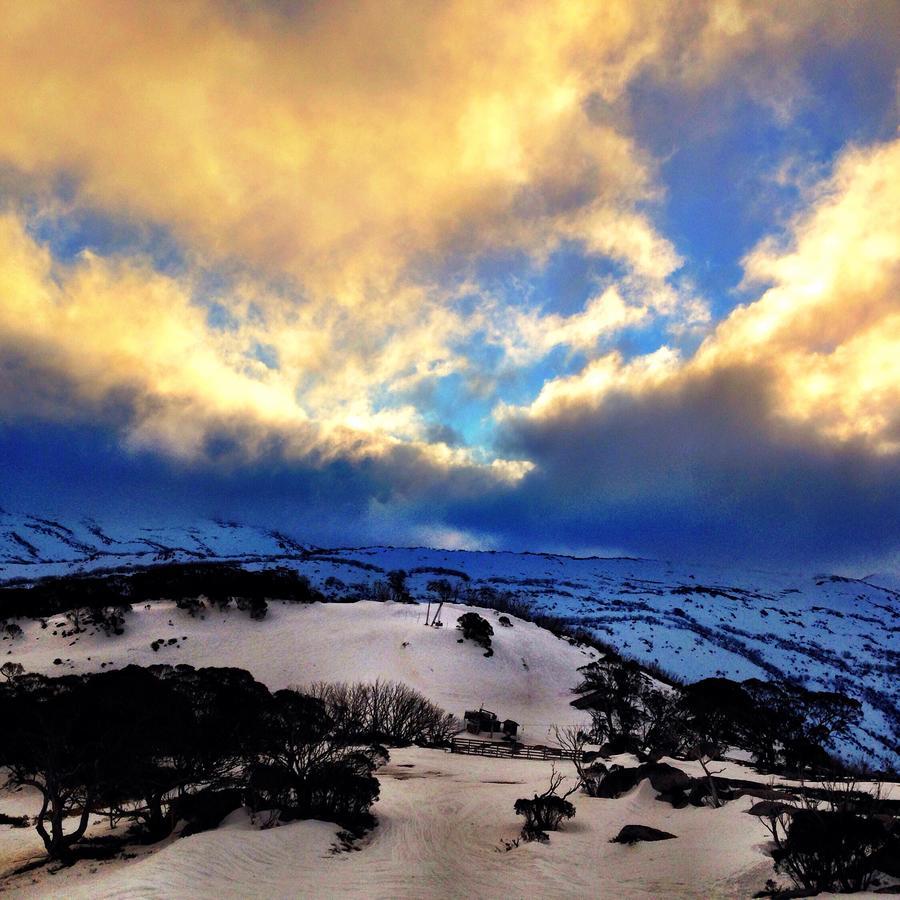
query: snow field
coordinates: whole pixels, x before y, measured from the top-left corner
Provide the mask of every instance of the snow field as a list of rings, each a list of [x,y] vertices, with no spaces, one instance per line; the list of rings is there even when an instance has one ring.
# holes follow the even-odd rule
[[[252,828],[245,814],[236,813],[215,831],[173,841],[145,859],[79,866],[14,889],[10,896],[148,900],[155,898],[222,898],[363,897],[378,900],[397,898],[601,897],[642,898],[656,897],[715,898],[749,897],[771,875],[771,860],[764,855],[765,832],[758,820],[745,814],[751,799],[744,798],[718,810],[690,808],[678,811],[659,801],[646,781],[618,801],[572,796],[578,812],[547,844],[530,843],[503,852],[501,842],[517,837],[521,823],[512,810],[516,799],[544,790],[551,768],[550,763],[485,759],[414,748],[394,751],[391,762],[379,771],[381,798],[375,808],[380,824],[356,851],[334,853],[336,827],[319,822],[300,822],[262,831]],[[677,834],[677,840],[628,846],[608,843],[624,824],[645,824]]]
[[[434,750],[409,748],[392,751],[390,763],[378,771],[382,794],[373,809],[380,823],[354,850],[338,853],[337,827],[321,822],[299,822],[259,831],[240,810],[214,831],[136,849],[136,859],[81,863],[53,874],[47,867],[0,883],[10,897],[111,898],[210,898],[484,898],[505,897],[726,898],[751,896],[773,874],[762,823],[745,812],[756,801],[746,796],[719,809],[675,808],[657,800],[647,780],[617,801],[571,795],[578,812],[548,844],[523,844],[505,852],[501,843],[517,838],[522,822],[513,811],[515,801],[546,789],[551,763],[456,755]],[[316,680],[403,680],[455,715],[480,704],[522,722],[529,742],[548,743],[550,726],[582,723],[584,716],[569,705],[580,667],[596,655],[514,617],[512,629],[499,626],[493,611],[480,610],[495,625],[494,655],[488,659],[472,642],[457,643],[456,618],[469,607],[444,606],[442,630],[424,626],[425,607],[402,604],[271,604],[268,617],[260,623],[235,610],[195,618],[162,601],[134,609],[122,637],[87,634],[65,639],[59,632],[63,617],[53,617],[46,628],[29,621],[10,658],[29,670],[59,674],[135,664],[180,663],[245,667],[273,690]],[[34,830],[0,826],[0,873],[40,856],[43,848]],[[626,823],[647,825],[677,834],[676,840],[627,846],[608,843]],[[0,793],[0,810],[14,816],[36,812],[36,793],[15,794]],[[735,762],[723,764],[730,776],[768,782]],[[108,834],[105,820],[95,819],[91,834]],[[683,770],[699,775],[699,766],[675,761]],[[179,638],[153,652],[152,641]],[[559,763],[558,770],[572,777],[572,764]]]

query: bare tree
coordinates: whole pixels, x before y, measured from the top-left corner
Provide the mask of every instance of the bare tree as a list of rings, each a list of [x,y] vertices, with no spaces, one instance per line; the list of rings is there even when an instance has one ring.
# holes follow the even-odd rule
[[[532,799],[522,798],[518,799],[514,806],[516,814],[526,817],[521,836],[526,840],[547,840],[546,831],[557,831],[563,818],[572,818],[575,814],[575,807],[566,799],[578,790],[580,786],[578,782],[563,795],[557,793],[565,778],[552,766],[549,787],[540,794],[535,794]]]
[[[714,776],[721,774],[724,770],[723,768],[712,770],[708,767],[717,754],[715,749],[698,741],[690,749],[691,756],[699,763],[704,773],[710,793],[711,805],[715,808],[719,808],[723,805],[715,781]]]
[[[414,689],[403,683],[377,680],[370,683],[337,683],[317,682],[305,687],[291,688],[323,701],[333,724],[334,733],[345,741],[370,740],[396,745],[418,743],[444,745],[458,729],[458,721]]]
[[[571,726],[564,728],[553,726],[555,741],[560,748],[571,753],[578,777],[578,786],[589,796],[596,797],[599,793],[599,787],[607,771],[606,766],[601,763],[586,764],[584,758],[586,746],[590,743],[589,737],[584,728]]]
[[[898,840],[896,819],[886,814],[882,784],[877,782],[873,790],[864,790],[854,781],[825,782],[817,789],[809,789],[804,785],[796,802],[775,805],[764,823],[775,845],[772,855],[776,872],[787,874],[798,887],[811,892],[831,891],[844,893],[868,889],[880,861],[891,853],[891,842]]]

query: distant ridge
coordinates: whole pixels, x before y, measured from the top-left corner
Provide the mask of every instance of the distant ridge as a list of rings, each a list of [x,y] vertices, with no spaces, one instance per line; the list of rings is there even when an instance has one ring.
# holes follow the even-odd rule
[[[88,519],[74,521],[41,514],[15,514],[5,509],[0,515],[0,582],[30,582],[43,577],[180,562],[226,561],[251,567],[287,566],[306,576],[315,587],[332,598],[374,597],[390,571],[404,570],[410,595],[424,601],[437,574],[460,582],[464,595],[477,599],[510,593],[539,613],[555,616],[587,630],[628,656],[687,680],[713,676],[791,680],[813,689],[842,691],[860,700],[865,711],[862,726],[841,752],[879,766],[900,767],[900,596],[891,579],[875,574],[862,579],[826,574],[804,576],[708,565],[685,565],[655,559],[580,557],[552,554],[386,547],[322,548],[303,542],[301,535],[225,521],[203,520],[180,526],[122,528]]]

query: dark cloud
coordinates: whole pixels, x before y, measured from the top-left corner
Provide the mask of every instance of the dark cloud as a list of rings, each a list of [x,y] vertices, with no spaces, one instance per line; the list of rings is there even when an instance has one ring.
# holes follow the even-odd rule
[[[900,458],[872,453],[862,442],[834,444],[803,428],[784,425],[771,415],[771,380],[758,369],[727,368],[644,396],[610,396],[601,409],[570,408],[549,419],[509,421],[501,437],[504,455],[532,459],[538,467],[516,486],[500,485],[484,469],[440,467],[414,447],[402,445],[380,457],[299,463],[287,460],[277,440],[262,448],[251,463],[239,451],[249,440],[226,424],[211,432],[202,462],[177,462],[150,451],[125,451],[111,415],[105,425],[21,421],[0,428],[0,506],[19,510],[63,513],[140,523],[182,522],[199,516],[239,518],[248,523],[287,530],[305,540],[328,546],[368,543],[413,544],[449,528],[510,550],[617,548],[631,554],[695,561],[741,562],[809,568],[875,564],[890,557],[900,542]]]
[[[4,420],[31,421],[41,419],[48,421],[62,421],[92,419],[113,428],[122,428],[134,419],[134,410],[139,401],[140,391],[125,382],[93,398],[80,397],[73,387],[71,379],[52,363],[53,355],[49,348],[22,348],[8,341],[0,339],[0,416]]]
[[[434,423],[427,426],[425,432],[426,440],[430,443],[443,443],[453,447],[458,447],[465,446],[465,440],[462,434],[451,426],[443,423]]]
[[[538,466],[511,495],[489,501],[478,509],[457,510],[455,517],[460,525],[492,529],[523,545],[623,546],[640,555],[821,565],[876,559],[894,551],[900,541],[900,458],[872,453],[862,442],[834,444],[805,429],[780,423],[770,412],[771,383],[764,369],[750,369],[731,368],[687,381],[677,389],[657,391],[642,397],[610,397],[600,410],[571,409],[541,421],[521,420],[508,424],[502,438],[502,452],[530,457]]]
[[[269,441],[251,462],[238,450],[248,438],[225,425],[210,433],[202,460],[176,460],[151,450],[123,449],[120,433],[107,425],[35,420],[0,426],[0,506],[11,510],[95,518],[135,525],[183,523],[199,517],[239,519],[248,524],[285,530],[304,540],[327,546],[382,543],[405,544],[421,542],[431,527],[442,524],[448,500],[471,505],[490,493],[495,481],[491,473],[472,467],[444,469],[413,446],[401,445],[380,457],[299,462],[286,459],[278,440]]]

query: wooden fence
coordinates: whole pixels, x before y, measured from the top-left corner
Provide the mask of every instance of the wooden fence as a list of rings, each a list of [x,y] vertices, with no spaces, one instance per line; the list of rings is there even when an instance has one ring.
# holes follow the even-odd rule
[[[449,749],[451,753],[476,755],[501,758],[513,758],[535,760],[575,760],[576,754],[572,751],[554,747],[525,745],[515,742],[503,742],[485,741],[463,738],[452,738]]]

